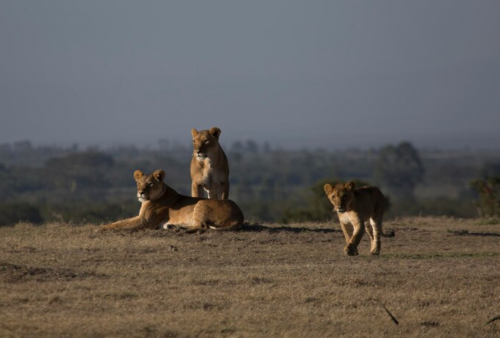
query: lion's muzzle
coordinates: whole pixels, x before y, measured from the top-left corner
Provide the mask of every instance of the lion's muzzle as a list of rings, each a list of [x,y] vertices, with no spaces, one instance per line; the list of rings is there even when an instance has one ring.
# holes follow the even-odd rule
[[[140,203],[147,201],[148,199],[146,195],[144,195],[146,194],[142,192],[138,192],[137,195],[139,202],[142,202]]]

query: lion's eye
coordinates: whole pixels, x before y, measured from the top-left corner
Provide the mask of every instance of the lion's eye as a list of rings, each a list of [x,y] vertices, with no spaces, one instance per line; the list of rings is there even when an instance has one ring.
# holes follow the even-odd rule
[[[207,145],[210,143],[207,139],[205,142],[204,140],[204,144]]]
[[[153,183],[149,183],[148,185],[149,187],[153,187],[154,184]]]

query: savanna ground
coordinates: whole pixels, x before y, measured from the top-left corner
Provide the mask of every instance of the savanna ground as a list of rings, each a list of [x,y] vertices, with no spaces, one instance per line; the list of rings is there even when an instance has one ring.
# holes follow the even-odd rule
[[[396,237],[382,239],[381,257],[368,256],[369,246],[366,234],[360,246],[360,257],[345,257],[342,250],[344,240],[337,223],[277,224],[248,225],[242,231],[189,233],[179,230],[97,233],[94,225],[78,226],[55,223],[38,226],[26,224],[0,228],[0,337],[314,337],[500,337],[500,319],[486,325],[487,321],[500,314],[500,225],[480,224],[479,220],[463,220],[447,218],[405,218],[386,222],[385,230],[395,229]],[[385,311],[383,304],[400,323],[395,324]]]

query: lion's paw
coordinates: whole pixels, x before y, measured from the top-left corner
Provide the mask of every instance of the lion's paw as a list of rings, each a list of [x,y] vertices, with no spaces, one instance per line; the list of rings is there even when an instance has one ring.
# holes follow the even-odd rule
[[[176,229],[176,226],[172,224],[163,224],[161,227],[161,229],[169,230],[174,229]]]
[[[358,251],[357,248],[352,245],[349,244],[345,246],[344,249],[345,254],[349,256],[356,256],[358,255]]]

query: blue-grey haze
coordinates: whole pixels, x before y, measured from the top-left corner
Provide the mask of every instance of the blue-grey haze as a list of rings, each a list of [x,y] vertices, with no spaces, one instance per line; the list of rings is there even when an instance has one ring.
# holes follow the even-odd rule
[[[66,0],[0,0],[0,143],[30,140],[38,144],[154,144],[160,138],[189,143],[191,128],[205,129],[214,126],[221,127],[223,142],[245,139],[263,140],[282,147],[371,147],[408,140],[419,146],[444,147],[500,148],[500,1],[442,0],[407,1],[313,0],[192,1]]]

